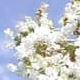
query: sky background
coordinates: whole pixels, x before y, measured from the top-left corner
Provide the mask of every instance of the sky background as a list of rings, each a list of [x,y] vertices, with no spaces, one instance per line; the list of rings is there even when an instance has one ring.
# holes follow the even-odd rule
[[[71,1],[69,0],[0,0],[0,80],[24,80],[22,77],[18,76],[14,73],[9,72],[6,67],[8,63],[13,62],[11,63],[15,63],[18,61],[13,56],[15,52],[14,50],[8,50],[4,48],[4,44],[10,41],[9,40],[8,37],[7,39],[3,32],[5,29],[9,27],[10,28],[14,30],[15,26],[18,21],[23,20],[26,15],[29,16],[35,17],[33,16],[35,16],[35,12],[36,10],[39,6],[41,2],[44,2],[49,4],[49,7],[47,11],[48,11],[49,15],[49,20],[50,18],[53,22],[55,26],[56,27],[60,27],[58,23],[59,20],[61,16],[64,11],[65,4]]]

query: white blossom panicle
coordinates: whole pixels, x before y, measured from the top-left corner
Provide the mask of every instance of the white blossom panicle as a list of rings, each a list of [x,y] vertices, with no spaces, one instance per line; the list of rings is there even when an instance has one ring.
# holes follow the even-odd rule
[[[80,1],[78,0],[73,0],[73,1],[67,4],[63,15],[59,22],[60,22],[61,26],[62,26],[60,30],[55,29],[55,28],[52,21],[48,19],[48,13],[46,13],[46,10],[49,5],[45,3],[42,3],[39,9],[37,10],[36,14],[36,18],[34,21],[31,17],[27,16],[26,15],[25,20],[22,21],[17,23],[16,27],[17,31],[14,36],[13,40],[13,44],[11,43],[5,46],[8,48],[12,49],[13,46],[15,50],[16,51],[14,55],[17,59],[18,61],[16,65],[15,65],[11,63],[8,65],[8,69],[13,72],[15,72],[19,75],[23,76],[25,79],[26,80],[30,79],[31,80],[80,80],[80,29],[79,31],[80,27]],[[9,27],[8,29],[4,31],[6,34],[12,37],[13,37],[13,31],[12,33]],[[77,37],[74,39],[74,41],[68,37],[72,35]]]

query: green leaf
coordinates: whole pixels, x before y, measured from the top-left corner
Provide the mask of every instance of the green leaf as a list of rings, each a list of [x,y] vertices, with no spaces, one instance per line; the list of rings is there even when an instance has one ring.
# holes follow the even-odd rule
[[[42,66],[39,70],[39,73],[44,74],[45,74],[45,70]]]
[[[76,54],[75,56],[75,51],[77,47],[73,45],[69,44],[66,46],[65,45],[65,50],[69,53],[69,57],[72,62],[75,62],[76,60],[75,58]]]
[[[25,66],[31,66],[31,63],[30,58],[25,57],[23,59],[25,64],[27,65]]]
[[[77,47],[73,45],[68,45],[66,47],[65,45],[65,50],[67,50],[67,52],[71,53],[69,54],[74,54],[75,51]]]
[[[20,32],[23,37],[27,36],[28,34],[28,32],[26,31],[24,32]]]
[[[34,29],[31,27],[28,28],[29,32],[29,33],[34,32]]]
[[[17,36],[13,39],[16,41],[16,46],[20,45],[21,41],[21,36]]]
[[[76,77],[74,73],[72,73],[67,76],[71,79],[75,79]]]

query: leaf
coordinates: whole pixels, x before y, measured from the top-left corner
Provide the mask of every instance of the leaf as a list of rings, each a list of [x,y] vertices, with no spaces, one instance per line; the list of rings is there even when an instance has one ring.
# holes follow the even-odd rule
[[[16,46],[20,45],[21,41],[21,34],[20,36],[16,36],[14,39],[16,42]]]
[[[42,66],[39,70],[39,71],[41,74],[45,74],[45,70]]]
[[[27,65],[25,66],[31,66],[31,63],[30,58],[25,57],[23,59],[25,64]]]
[[[65,46],[65,49],[69,54],[70,59],[73,63],[75,60],[75,51],[77,47],[73,45],[68,44],[70,45]]]
[[[66,47],[65,45],[65,50],[66,50],[71,54],[73,54],[77,47],[73,45],[67,45]]]
[[[31,27],[28,28],[29,32],[29,33],[34,32],[34,29]]]
[[[24,32],[20,32],[23,37],[27,36],[28,34],[28,32],[26,31]]]

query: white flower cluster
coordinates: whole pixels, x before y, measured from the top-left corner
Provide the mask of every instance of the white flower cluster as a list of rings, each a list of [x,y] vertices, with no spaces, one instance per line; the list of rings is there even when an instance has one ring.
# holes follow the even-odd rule
[[[25,17],[25,21],[20,22],[16,25],[17,29],[18,30],[16,35],[13,36],[13,34],[14,33],[10,31],[10,29],[5,30],[4,32],[8,34],[7,35],[11,36],[13,40],[13,44],[12,42],[10,46],[10,44],[6,47],[11,47],[12,50],[12,46],[15,46],[13,47],[16,51],[16,53],[15,55],[18,60],[17,66],[11,63],[8,66],[9,70],[13,71],[11,72],[15,72],[18,74],[22,76],[27,80],[28,78],[32,80],[80,80],[80,35],[78,30],[77,33],[79,33],[75,35],[78,36],[76,40],[75,38],[75,41],[72,42],[72,41],[68,39],[66,35],[71,34],[74,32],[76,32],[77,28],[79,29],[80,25],[79,26],[80,14],[80,4],[79,0],[75,0],[71,2],[73,3],[68,3],[66,8],[65,9],[65,13],[60,22],[62,25],[61,31],[55,31],[52,21],[47,18],[47,14],[45,11],[48,6],[47,4],[43,3],[42,3],[41,7],[37,10],[36,14],[36,18],[35,22],[31,17]]]
[[[72,2],[67,4],[65,8],[65,13],[64,13],[62,18],[61,18],[59,22],[63,27],[61,30],[63,33],[67,35],[74,34],[80,35],[80,1],[78,0],[73,0]]]

